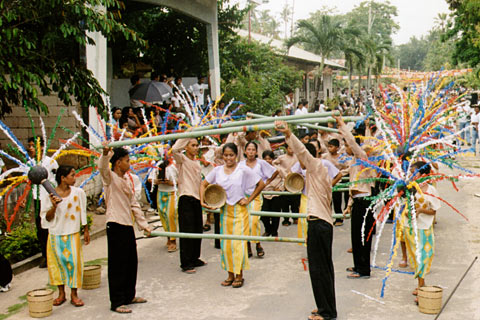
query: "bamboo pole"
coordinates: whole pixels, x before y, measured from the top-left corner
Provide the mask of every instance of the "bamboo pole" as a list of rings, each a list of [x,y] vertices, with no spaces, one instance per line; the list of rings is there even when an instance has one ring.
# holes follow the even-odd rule
[[[282,217],[302,218],[306,218],[308,214],[300,213],[282,212],[260,211],[250,211],[249,214],[255,216],[261,216]],[[332,218],[335,219],[349,219],[350,215],[343,216],[343,214],[332,214]],[[203,209],[207,212],[216,213],[220,213],[220,209]]]
[[[228,128],[223,128],[205,131],[194,131],[178,133],[148,137],[133,139],[129,140],[115,141],[108,144],[108,147],[120,147],[128,145],[133,145],[142,144],[161,141],[172,140],[187,138],[194,138],[202,136],[211,135],[226,134],[234,132],[245,132],[250,131],[269,130],[275,127],[275,123],[270,123],[268,124],[264,124],[243,126]]]
[[[155,231],[150,233],[152,237],[165,237],[178,238],[201,239],[215,239],[238,240],[248,241],[275,242],[305,243],[305,239],[301,238],[277,237],[250,236],[239,235],[219,234],[192,233],[170,232],[165,232]]]
[[[330,119],[334,119],[330,117],[335,113],[333,112],[327,112],[323,113],[317,113],[309,114],[295,115],[275,117],[271,117],[265,116],[252,119],[237,121],[232,121],[215,125],[211,125],[198,127],[194,128],[193,131],[200,131],[211,130],[221,128],[225,128],[257,124],[264,123],[268,123],[276,121],[288,121],[286,122],[295,121],[303,121],[319,118],[317,122],[320,122],[320,119],[328,117]],[[248,116],[251,113],[247,113]]]

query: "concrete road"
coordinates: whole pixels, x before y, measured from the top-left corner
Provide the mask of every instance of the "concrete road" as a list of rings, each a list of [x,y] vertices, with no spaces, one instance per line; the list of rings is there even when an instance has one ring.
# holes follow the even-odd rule
[[[245,272],[245,286],[239,289],[221,287],[220,282],[226,278],[226,273],[220,268],[220,251],[213,248],[213,240],[204,240],[202,244],[202,258],[208,262],[208,266],[198,269],[196,274],[190,275],[180,272],[178,252],[167,254],[163,237],[138,241],[139,267],[137,286],[138,295],[149,299],[148,303],[133,306],[133,314],[121,315],[109,311],[109,306],[106,265],[103,270],[101,288],[93,290],[80,290],[80,297],[86,302],[84,307],[76,308],[67,303],[54,309],[51,319],[164,319],[168,320],[199,319],[217,320],[234,319],[306,319],[310,311],[315,307],[308,274],[301,260],[306,257],[306,248],[297,244],[263,243],[266,253],[265,259],[251,258],[251,270]],[[374,270],[369,280],[348,280],[344,269],[352,265],[352,256],[345,251],[350,247],[349,220],[345,225],[334,229],[334,257],[338,319],[434,319],[433,315],[420,314],[411,294],[417,283],[412,275],[394,273],[389,277],[384,298],[379,298],[384,271]],[[458,182],[459,192],[455,192],[450,184],[443,182],[439,184],[439,190],[443,198],[450,202],[468,218],[467,222],[445,204],[439,211],[435,228],[436,252],[431,272],[426,279],[428,285],[437,285],[444,288],[444,302],[474,257],[480,253],[480,198],[473,195],[479,190],[480,180]],[[480,319],[479,277],[480,265],[478,261],[464,280],[439,319]],[[45,286],[48,280],[47,270],[35,268],[15,277],[12,291],[0,294],[0,313],[7,314],[7,308],[23,302],[18,298],[30,290]],[[85,259],[106,263],[106,237],[101,237],[84,248]],[[378,249],[377,264],[385,267],[391,241],[391,225],[386,226]],[[280,235],[296,237],[296,226],[280,227]],[[28,308],[24,307],[8,319],[28,319]],[[469,165],[476,166],[475,162],[469,161]]]

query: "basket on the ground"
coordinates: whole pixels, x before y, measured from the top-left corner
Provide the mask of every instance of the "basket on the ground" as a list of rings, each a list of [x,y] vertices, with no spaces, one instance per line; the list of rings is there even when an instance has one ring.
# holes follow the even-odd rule
[[[285,179],[284,185],[285,185],[286,190],[293,193],[297,193],[302,192],[303,188],[304,190],[305,183],[304,179],[302,175],[298,173],[289,173]]]
[[[28,292],[26,296],[28,301],[29,311],[30,316],[34,318],[40,318],[49,316],[52,312],[53,306],[53,290],[44,288],[45,289],[36,289]]]
[[[209,184],[205,190],[204,197],[204,202],[209,206],[216,209],[222,207],[226,202],[226,193],[224,189],[220,186],[216,184]]]
[[[99,287],[100,287],[101,277],[101,266],[99,265],[92,265],[88,266],[84,266],[82,290],[83,289],[95,289]]]
[[[437,286],[425,286],[419,288],[417,296],[418,300],[419,311],[423,313],[430,314],[437,314],[441,310],[442,302],[442,295],[443,289]]]

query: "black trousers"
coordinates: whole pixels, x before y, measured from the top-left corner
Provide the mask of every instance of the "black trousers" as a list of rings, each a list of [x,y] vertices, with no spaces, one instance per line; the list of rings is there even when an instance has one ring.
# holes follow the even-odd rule
[[[351,238],[353,255],[354,269],[357,272],[362,275],[370,275],[370,256],[373,231],[369,238],[368,236],[374,223],[373,212],[370,211],[366,218],[364,232],[364,242],[362,245],[362,226],[366,210],[371,202],[362,198],[354,198],[353,203],[351,217]]]
[[[299,210],[301,199],[301,195],[287,195],[289,196],[284,196],[285,206],[287,209],[287,213],[288,211],[288,207],[290,207],[290,212],[295,213],[299,213],[300,208]],[[289,221],[289,218],[285,216],[284,221]]]
[[[178,204],[178,211],[179,231],[187,233],[203,233],[203,225],[202,208],[199,200],[193,197],[184,195],[180,197]],[[180,265],[183,270],[191,269],[195,267],[200,257],[201,251],[201,239],[192,239],[180,238]]]
[[[348,191],[343,191],[341,192],[333,192],[332,195],[332,202],[334,210],[334,212],[338,214],[342,214],[343,212],[342,200],[343,198],[344,204],[345,207],[348,202],[348,200],[349,196]],[[344,220],[338,218],[334,221],[336,222],[340,221],[340,222]]]
[[[135,298],[136,288],[137,270],[138,262],[135,236],[133,226],[127,226],[112,222],[108,222],[106,227],[107,235],[108,257],[108,275],[109,293],[111,305],[111,311],[122,305],[129,304]]]
[[[214,217],[214,233],[216,234],[220,234],[220,214],[218,213],[213,213]],[[218,249],[222,248],[221,247],[220,243],[220,239],[215,239],[214,242],[214,247]]]
[[[285,203],[286,203],[284,194],[283,196],[279,196],[269,199],[263,198],[263,202],[261,210],[263,211],[280,212],[288,212],[288,206],[286,209]],[[278,236],[278,232],[280,217],[274,217],[262,216],[261,221],[263,222],[266,233],[273,236]]]
[[[42,228],[41,223],[40,213],[41,209],[41,201],[39,200],[35,200],[34,198],[34,206],[35,218],[36,230],[37,238],[40,244],[41,252],[43,257],[46,259],[46,249],[48,237],[48,229],[46,229]]]
[[[334,269],[332,257],[333,228],[331,224],[323,220],[308,221],[307,238],[307,251],[310,277],[315,301],[318,309],[318,313],[325,319],[337,318],[335,291]]]

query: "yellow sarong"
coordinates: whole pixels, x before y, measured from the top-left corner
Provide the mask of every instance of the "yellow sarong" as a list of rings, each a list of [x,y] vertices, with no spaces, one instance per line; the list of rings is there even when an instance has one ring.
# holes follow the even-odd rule
[[[223,239],[220,241],[221,249],[221,260],[222,268],[227,271],[238,275],[243,270],[248,270],[249,268],[248,252],[247,247],[247,241],[237,240],[229,240]],[[235,205],[226,205],[221,209],[220,218],[220,234],[239,235],[249,235],[249,216],[247,208],[248,207],[237,204]]]

